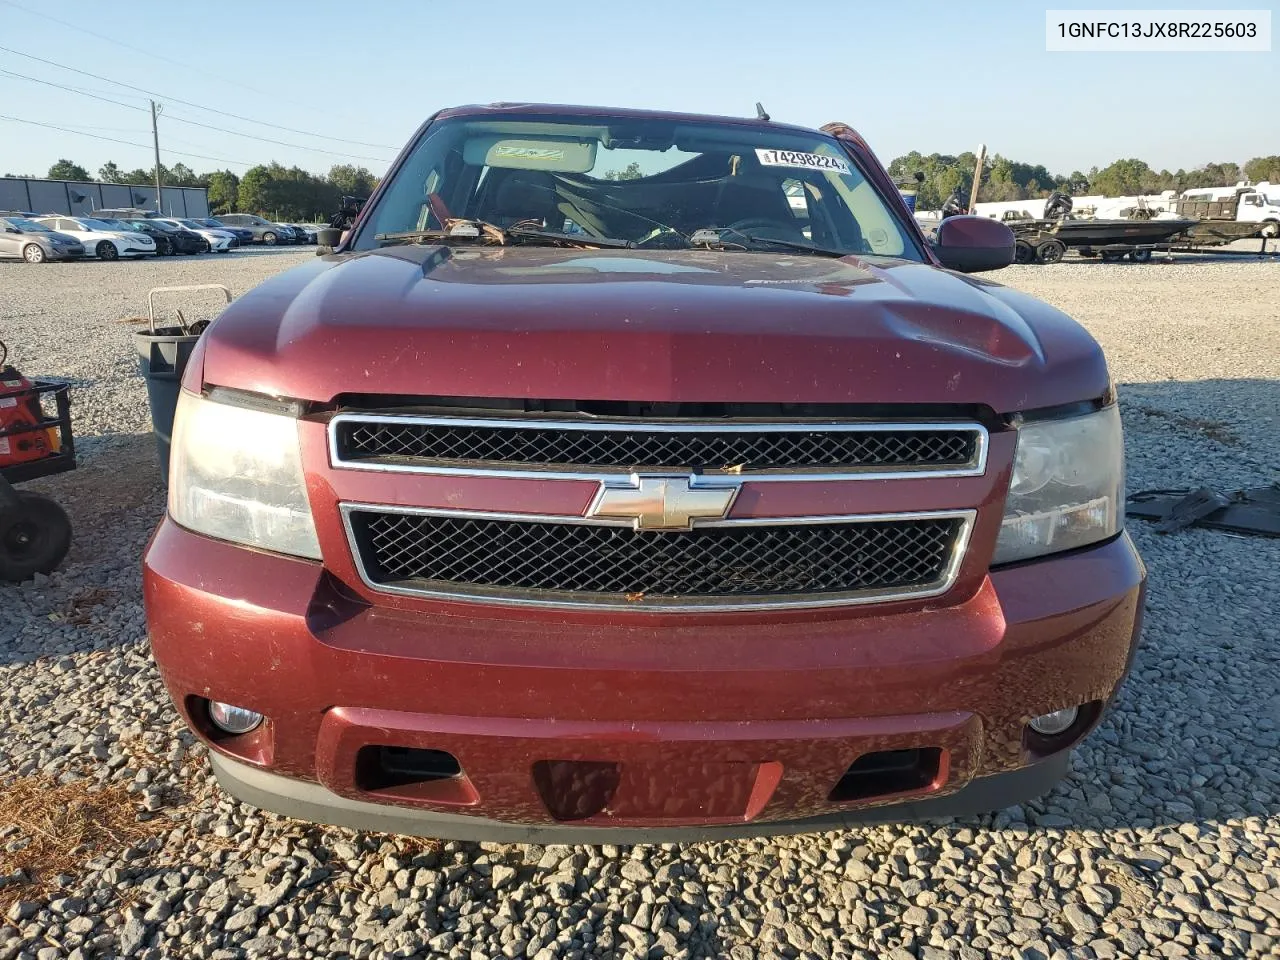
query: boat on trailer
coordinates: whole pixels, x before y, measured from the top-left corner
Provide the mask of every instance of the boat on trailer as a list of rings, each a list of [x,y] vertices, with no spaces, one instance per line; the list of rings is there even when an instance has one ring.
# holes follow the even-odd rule
[[[1154,250],[1166,248],[1174,239],[1196,225],[1196,220],[1178,218],[1141,220],[1116,219],[1102,220],[1070,219],[1010,222],[1016,238],[1016,260],[1021,263],[1051,263],[1060,261],[1067,250],[1072,248],[1088,258],[1099,254],[1104,260],[1116,260],[1126,257],[1141,262],[1149,259]]]

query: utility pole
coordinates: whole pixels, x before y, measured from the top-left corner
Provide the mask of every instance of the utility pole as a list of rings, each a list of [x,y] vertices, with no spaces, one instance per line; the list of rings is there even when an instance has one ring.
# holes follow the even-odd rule
[[[160,156],[158,140],[157,114],[158,110],[156,101],[150,100],[153,132],[153,139],[155,155],[155,180],[157,193],[156,200],[156,209],[158,214],[163,215],[161,204],[161,175]]]
[[[971,190],[968,211],[971,215],[976,204],[983,171],[986,152],[986,147],[983,143],[979,148],[975,165],[975,170]]]

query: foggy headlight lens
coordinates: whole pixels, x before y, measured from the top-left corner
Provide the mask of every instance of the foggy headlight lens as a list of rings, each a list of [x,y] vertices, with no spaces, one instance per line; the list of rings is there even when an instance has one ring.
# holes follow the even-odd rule
[[[208,399],[183,390],[178,401],[171,445],[169,511],[175,522],[197,533],[257,548],[312,559],[321,557],[302,470],[296,419],[282,413]]]
[[[1016,455],[1001,529],[992,563],[1007,563],[1081,547],[1114,536],[1122,527],[1124,490],[1123,443],[1118,406],[1114,404],[1082,417],[1026,423],[1019,428]]]

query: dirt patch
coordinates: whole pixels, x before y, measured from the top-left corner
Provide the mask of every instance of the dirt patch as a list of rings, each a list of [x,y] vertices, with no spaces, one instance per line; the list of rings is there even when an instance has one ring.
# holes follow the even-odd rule
[[[93,587],[81,591],[69,601],[59,614],[51,615],[60,617],[62,621],[78,626],[84,626],[92,622],[93,610],[110,604],[116,600],[116,592],[109,588]]]
[[[42,774],[15,780],[0,789],[0,875],[13,876],[20,872],[24,879],[0,889],[0,911],[6,911],[12,902],[36,890],[46,895],[58,887],[57,876],[81,874],[85,862],[103,852],[120,849],[168,829],[169,825],[157,820],[139,821],[136,797],[123,785],[101,786],[87,779],[62,784]]]
[[[1170,422],[1178,426],[1198,433],[1223,445],[1236,447],[1241,446],[1241,441],[1226,423],[1215,420],[1191,417],[1149,406],[1142,406],[1138,408],[1143,414]]]

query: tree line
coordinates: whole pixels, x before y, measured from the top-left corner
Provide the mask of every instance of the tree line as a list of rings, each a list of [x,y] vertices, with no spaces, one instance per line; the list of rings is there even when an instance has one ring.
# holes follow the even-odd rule
[[[171,167],[160,164],[161,183],[167,187],[207,187],[210,213],[249,212],[285,220],[327,220],[338,210],[342,196],[368,197],[379,181],[367,168],[346,164],[335,165],[324,175],[317,175],[296,166],[287,168],[276,162],[251,167],[239,176],[228,169],[197,173],[180,162]],[[126,171],[110,160],[99,169],[97,179],[105,183],[155,186],[155,168]],[[47,172],[50,179],[88,181],[95,179],[82,165],[60,158]]]
[[[1280,182],[1280,156],[1258,156],[1241,165],[1233,162],[1207,164],[1189,171],[1156,170],[1140,159],[1118,159],[1106,167],[1063,175],[1051,173],[1044,165],[1018,162],[997,154],[985,160],[978,201],[1012,201],[1047,197],[1054,189],[1073,195],[1127,196],[1231,185],[1241,180]],[[162,184],[169,186],[207,187],[211,213],[248,212],[284,219],[326,219],[338,209],[341,196],[368,197],[379,180],[368,169],[347,164],[335,165],[324,176],[273,162],[250,167],[241,177],[226,169],[197,174],[182,163],[160,167]],[[969,199],[976,161],[975,153],[925,155],[914,151],[891,161],[887,170],[896,178],[911,180],[917,172],[925,175],[917,194],[917,209],[938,209],[954,191]],[[154,168],[125,171],[112,161],[100,167],[98,179],[110,183],[154,185]],[[50,179],[92,181],[86,168],[62,158],[47,172]],[[640,175],[637,163],[625,170],[606,173],[608,179],[628,179]]]
[[[1207,164],[1192,170],[1156,170],[1140,159],[1120,159],[1104,168],[1093,167],[1088,172],[1074,171],[1067,175],[1053,174],[1044,166],[1014,161],[997,154],[984,160],[983,174],[978,193],[978,201],[1012,201],[1047,197],[1055,189],[1071,195],[1132,196],[1207,187],[1230,186],[1242,180],[1280,182],[1280,156],[1255,157],[1242,165],[1232,162]],[[950,155],[932,154],[926,156],[914,151],[891,161],[887,170],[896,178],[910,180],[918,172],[925,175],[917,194],[916,209],[937,209],[957,190],[967,202],[971,191],[977,156],[972,152]]]

